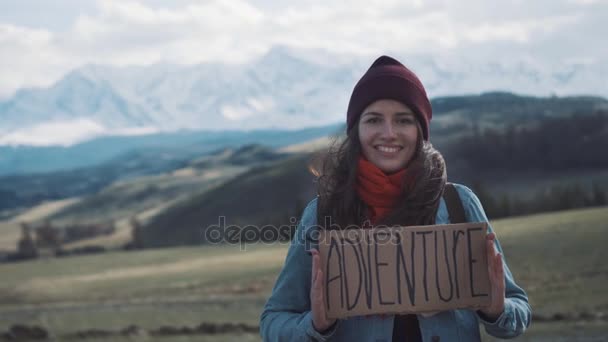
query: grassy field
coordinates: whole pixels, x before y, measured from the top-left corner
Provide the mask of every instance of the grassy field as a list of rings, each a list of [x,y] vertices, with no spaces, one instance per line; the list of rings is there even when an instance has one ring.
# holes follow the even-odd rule
[[[287,245],[249,245],[244,252],[237,246],[214,246],[160,249],[134,252],[116,252],[78,257],[50,259],[0,265],[0,331],[5,331],[14,323],[33,324],[44,327],[60,340],[70,333],[92,329],[121,330],[133,324],[145,329],[156,329],[162,326],[196,326],[202,322],[241,322],[257,326],[260,311],[284,260]],[[502,220],[491,222],[504,248],[505,256],[516,279],[528,292],[534,313],[548,317],[554,314],[608,313],[608,247],[608,208],[604,207]],[[590,321],[573,320],[551,323],[534,323],[521,341],[608,341],[608,319]],[[225,335],[157,337],[145,335],[124,337],[124,340],[201,341],[260,340],[256,334]],[[494,340],[485,335],[484,341]]]

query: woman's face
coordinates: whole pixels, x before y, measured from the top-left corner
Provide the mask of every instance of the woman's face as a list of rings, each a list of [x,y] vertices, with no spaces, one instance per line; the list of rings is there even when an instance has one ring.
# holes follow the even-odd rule
[[[391,99],[381,99],[372,103],[364,109],[358,124],[359,137],[363,155],[386,174],[394,173],[406,167],[416,151],[418,136],[417,124],[414,112],[408,107],[402,103]]]

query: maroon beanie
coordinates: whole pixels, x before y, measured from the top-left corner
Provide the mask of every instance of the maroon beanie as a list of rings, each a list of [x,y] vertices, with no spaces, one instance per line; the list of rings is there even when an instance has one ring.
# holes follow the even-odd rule
[[[417,116],[422,126],[423,135],[425,140],[429,140],[429,124],[432,117],[432,109],[424,88],[422,84],[416,75],[397,60],[388,56],[381,56],[375,61],[355,86],[350,99],[347,112],[347,130],[350,131],[357,122],[363,111],[368,105],[377,100],[382,99],[392,99],[400,102],[411,108]]]

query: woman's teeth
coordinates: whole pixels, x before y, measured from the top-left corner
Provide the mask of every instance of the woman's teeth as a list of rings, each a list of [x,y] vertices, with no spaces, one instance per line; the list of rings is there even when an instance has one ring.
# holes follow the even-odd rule
[[[393,153],[398,151],[401,149],[398,147],[394,147],[378,146],[377,149],[382,152],[383,152]]]

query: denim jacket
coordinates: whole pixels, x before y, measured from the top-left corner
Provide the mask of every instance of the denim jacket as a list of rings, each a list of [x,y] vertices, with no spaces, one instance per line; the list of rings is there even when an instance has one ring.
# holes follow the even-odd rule
[[[338,320],[331,330],[322,335],[313,328],[310,306],[310,281],[312,262],[311,256],[307,252],[307,237],[312,229],[317,229],[316,209],[317,203],[316,199],[309,203],[304,212],[287,254],[284,266],[277,279],[271,295],[266,304],[261,315],[260,332],[264,341],[358,341],[391,342],[394,315],[382,316],[353,317]],[[433,342],[442,341],[480,341],[479,323],[483,325],[487,333],[498,338],[512,338],[522,334],[531,322],[531,310],[526,292],[516,284],[503,257],[505,276],[505,310],[495,322],[489,322],[472,310],[459,310],[443,311],[431,316],[417,315],[423,341]],[[467,222],[488,222],[487,217],[477,196],[468,188],[462,185],[455,184],[464,208]],[[436,224],[449,224],[447,206],[442,198],[436,218]],[[502,254],[499,242],[495,239],[497,250]],[[488,233],[493,229],[488,226]]]

